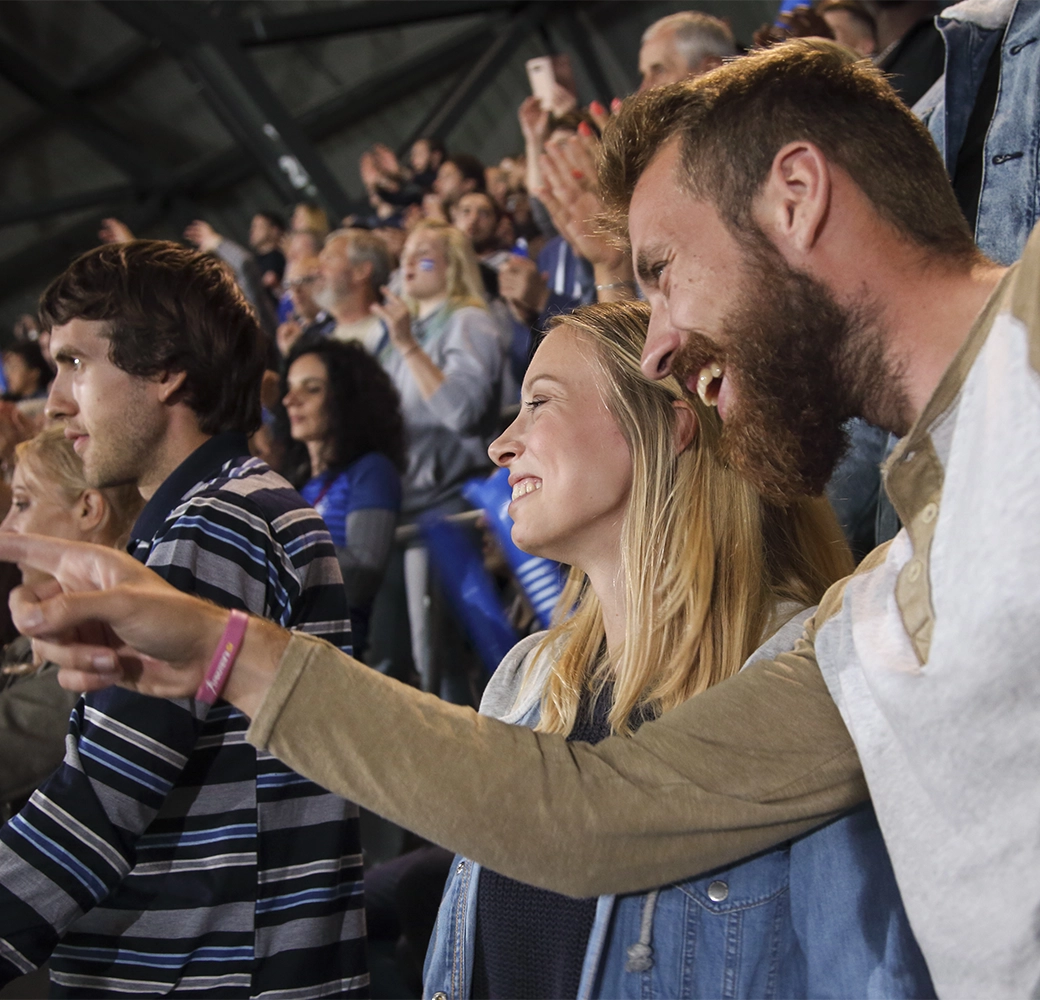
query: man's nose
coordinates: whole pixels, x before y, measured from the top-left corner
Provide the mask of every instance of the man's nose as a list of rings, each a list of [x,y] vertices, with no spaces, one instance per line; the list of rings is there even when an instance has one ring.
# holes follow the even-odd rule
[[[641,368],[645,377],[650,380],[657,380],[665,377],[670,373],[675,356],[682,344],[682,337],[666,316],[655,322],[656,310],[650,322],[641,360]]]
[[[64,419],[75,414],[75,406],[70,395],[65,392],[61,371],[52,382],[45,406],[45,416],[49,422]]]

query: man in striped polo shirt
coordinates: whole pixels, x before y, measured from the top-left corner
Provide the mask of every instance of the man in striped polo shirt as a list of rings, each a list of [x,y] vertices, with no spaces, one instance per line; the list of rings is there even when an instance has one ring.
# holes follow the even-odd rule
[[[65,762],[0,834],[0,983],[51,960],[52,996],[93,997],[172,992],[197,996],[289,998],[368,995],[357,807],[320,789],[244,741],[248,720],[224,701],[210,707],[192,699],[158,701],[115,688],[82,698],[72,715]],[[350,637],[344,589],[331,540],[321,519],[281,477],[248,454],[247,434],[258,428],[265,344],[252,311],[220,262],[170,243],[139,241],[98,248],[75,261],[44,293],[41,305],[58,371],[48,402],[49,417],[63,420],[92,485],[136,484],[147,502],[133,530],[130,552],[181,590],[311,633],[349,650]]]

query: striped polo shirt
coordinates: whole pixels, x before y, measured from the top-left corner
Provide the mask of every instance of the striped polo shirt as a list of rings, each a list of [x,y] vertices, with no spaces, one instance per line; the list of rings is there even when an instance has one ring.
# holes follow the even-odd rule
[[[0,834],[0,983],[50,960],[53,997],[100,997],[176,993],[194,996],[289,998],[368,995],[361,857],[356,807],[311,783],[245,741],[247,717],[222,700],[210,708],[191,699],[158,700],[115,688],[81,698],[71,718],[65,762]],[[130,551],[176,587],[228,607],[241,608],[349,649],[350,636],[341,577],[330,537],[320,518],[284,480],[248,453],[245,436],[224,433],[204,443],[171,474],[147,504],[134,527]]]

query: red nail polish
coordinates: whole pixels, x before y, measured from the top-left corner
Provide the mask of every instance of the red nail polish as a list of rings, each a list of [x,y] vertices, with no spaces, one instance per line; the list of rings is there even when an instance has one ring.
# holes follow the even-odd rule
[[[615,97],[611,103],[611,110],[616,113],[622,107],[622,102],[619,98]]]
[[[590,104],[589,108],[591,113],[596,116],[601,116],[605,114],[606,110],[602,104],[597,99]]]
[[[593,135],[593,131],[586,121],[580,121],[577,129],[579,134],[585,137],[589,137]]]

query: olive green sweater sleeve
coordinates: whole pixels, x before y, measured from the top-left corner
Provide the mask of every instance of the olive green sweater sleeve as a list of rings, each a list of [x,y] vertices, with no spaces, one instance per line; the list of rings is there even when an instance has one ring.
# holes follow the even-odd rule
[[[802,640],[793,652],[750,664],[741,673],[642,726],[633,737],[612,737],[592,747],[500,722],[399,684],[347,657],[320,640],[299,634],[288,643],[277,678],[248,732],[248,739],[315,782],[429,839],[517,880],[576,896],[643,890],[730,863],[814,828],[867,797],[856,751],[817,667],[810,642]]]
[[[49,663],[33,674],[18,677],[0,676],[0,810],[8,803],[24,800],[61,764],[65,750],[65,736],[68,730],[69,717],[80,695],[60,688],[58,681],[58,667]],[[18,639],[17,643],[24,644],[28,653],[28,640]]]

